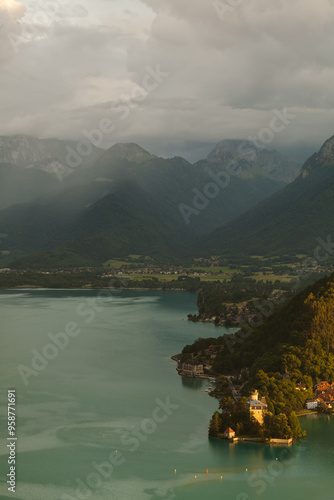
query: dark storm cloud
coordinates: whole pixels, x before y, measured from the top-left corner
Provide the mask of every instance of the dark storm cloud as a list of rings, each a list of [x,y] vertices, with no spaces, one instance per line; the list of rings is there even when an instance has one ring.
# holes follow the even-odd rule
[[[59,10],[15,53],[1,49],[0,56],[3,95],[0,134],[28,133],[32,135],[82,138],[82,131],[95,128],[102,118],[114,118],[113,108],[127,103],[130,110],[125,119],[117,121],[114,132],[105,138],[105,146],[121,141],[136,141],[158,153],[187,155],[198,141],[200,150],[224,138],[248,138],[269,124],[274,109],[288,108],[296,117],[286,129],[275,135],[272,144],[301,157],[304,143],[316,150],[326,138],[333,134],[334,78],[334,1],[306,2],[302,0],[249,0],[212,2],[205,0],[168,0],[118,1],[98,0],[94,5],[83,2],[77,6],[59,0]],[[10,12],[12,28],[18,30],[18,20],[32,23],[34,3],[0,2],[0,12]],[[147,90],[144,83],[148,68],[167,74],[153,90]],[[11,10],[2,8],[11,3]]]

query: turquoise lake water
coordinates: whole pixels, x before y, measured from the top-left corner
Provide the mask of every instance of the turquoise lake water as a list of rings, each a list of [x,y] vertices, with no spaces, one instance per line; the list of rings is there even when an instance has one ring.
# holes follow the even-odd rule
[[[97,291],[55,290],[14,290],[0,292],[1,336],[0,365],[1,399],[0,499],[53,500],[93,499],[102,500],[218,499],[237,500],[262,499],[268,500],[297,499],[333,500],[334,496],[334,420],[327,417],[302,416],[302,423],[308,434],[307,438],[290,448],[247,443],[232,444],[207,440],[208,422],[219,404],[202,391],[208,382],[178,377],[171,356],[197,338],[221,335],[225,329],[186,321],[187,313],[196,313],[196,294],[177,292],[132,291],[109,292],[97,299]],[[17,482],[15,495],[8,492],[5,478],[9,467],[7,463],[6,404],[8,389],[15,389],[17,401]],[[51,336],[64,331],[66,327],[70,335]]]

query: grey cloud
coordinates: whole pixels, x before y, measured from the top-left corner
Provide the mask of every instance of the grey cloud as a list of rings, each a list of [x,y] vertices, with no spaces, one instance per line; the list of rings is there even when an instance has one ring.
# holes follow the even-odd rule
[[[297,116],[288,129],[276,135],[272,145],[300,158],[305,144],[316,150],[326,138],[333,134],[334,100],[333,78],[334,74],[334,0],[320,0],[314,2],[279,0],[272,2],[262,0],[243,0],[221,20],[210,0],[142,0],[155,14],[148,20],[125,3],[97,0],[93,7],[62,2],[62,7],[50,25],[39,27],[38,36],[26,43],[15,57],[6,50],[0,48],[0,60],[3,70],[2,87],[4,94],[0,119],[0,133],[28,133],[32,135],[66,137],[81,140],[83,129],[95,128],[102,118],[115,116],[111,109],[117,101],[123,101],[135,91],[145,90],[143,83],[148,67],[160,69],[170,74],[140,102],[134,101],[127,119],[118,120],[115,132],[104,140],[106,147],[118,141],[132,141],[151,146],[152,152],[162,151],[166,154],[181,153],[193,160],[193,150],[201,151],[224,138],[247,138],[268,125],[273,109],[287,107]],[[110,5],[119,5],[121,15],[115,19],[110,14]],[[11,21],[13,28],[24,13],[21,9]],[[94,21],[97,17],[104,19],[98,24]]]
[[[18,36],[21,32],[21,27],[18,22],[25,14],[25,6],[21,3],[16,1],[12,1],[9,9],[7,0],[0,0],[0,65],[7,61],[15,55],[11,41],[11,37]]]

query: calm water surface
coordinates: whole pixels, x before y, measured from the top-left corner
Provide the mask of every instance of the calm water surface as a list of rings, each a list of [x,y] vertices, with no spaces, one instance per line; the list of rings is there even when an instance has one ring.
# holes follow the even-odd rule
[[[196,295],[180,292],[128,291],[114,292],[110,300],[95,302],[97,291],[39,290],[14,290],[0,292],[1,312],[1,439],[0,460],[1,472],[0,497],[33,500],[113,499],[117,500],[206,499],[246,500],[253,499],[303,499],[332,500],[334,496],[334,421],[326,417],[303,417],[302,422],[309,435],[299,444],[289,448],[247,444],[231,444],[207,440],[208,422],[218,403],[202,391],[208,383],[179,377],[170,356],[199,337],[208,337],[224,331],[209,325],[186,322],[187,313],[196,313]],[[15,495],[7,492],[5,476],[8,471],[6,442],[6,396],[9,388],[16,388],[18,437],[17,452],[17,489]],[[59,336],[59,347],[55,347],[50,337],[63,331],[70,322],[70,332],[78,335],[70,337]],[[44,352],[48,358],[35,358]],[[37,365],[31,366],[34,356]]]

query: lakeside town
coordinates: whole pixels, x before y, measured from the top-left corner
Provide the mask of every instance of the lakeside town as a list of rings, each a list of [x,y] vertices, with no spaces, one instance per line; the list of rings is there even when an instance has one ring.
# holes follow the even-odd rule
[[[148,262],[143,268],[137,264],[126,265],[121,263],[116,267],[86,268],[39,270],[24,269],[20,270],[2,269],[0,282],[7,287],[20,287],[81,288],[85,289],[100,288],[171,290],[186,290],[198,293],[197,303],[198,313],[188,315],[188,321],[202,322],[225,327],[222,337],[207,339],[198,339],[193,346],[186,346],[181,354],[174,357],[178,364],[177,370],[181,376],[210,380],[210,385],[203,391],[218,399],[220,412],[215,412],[209,427],[209,437],[226,438],[236,441],[249,440],[253,441],[289,444],[305,435],[297,416],[312,413],[332,414],[334,404],[334,384],[318,379],[314,387],[309,376],[296,368],[302,364],[297,362],[295,354],[288,354],[285,368],[280,374],[278,370],[263,370],[260,363],[257,373],[251,368],[256,358],[256,344],[248,347],[254,361],[241,362],[246,350],[239,359],[236,353],[250,335],[256,338],[257,328],[278,309],[287,304],[297,295],[321,277],[328,275],[332,268],[330,264],[322,265],[314,261],[306,269],[296,264],[257,266],[226,265],[222,269],[220,260],[208,260],[198,259],[201,265],[211,265],[203,268],[168,265],[159,266]],[[280,401],[269,392],[283,395]],[[231,327],[230,334],[225,333]]]
[[[305,435],[298,418],[303,415],[315,413],[330,415],[334,413],[334,366],[333,357],[327,350],[322,350],[320,342],[324,342],[323,330],[327,331],[326,344],[329,350],[333,344],[332,317],[334,287],[331,278],[324,278],[311,287],[296,295],[280,312],[277,318],[272,313],[268,315],[268,323],[262,321],[256,328],[245,331],[242,325],[240,329],[229,334],[225,331],[220,337],[199,338],[191,345],[184,346],[183,352],[172,357],[177,363],[177,371],[181,377],[208,379],[208,387],[203,391],[219,400],[219,410],[214,413],[209,426],[209,437],[222,439],[226,438],[234,441],[245,440],[264,442],[291,443]],[[305,326],[305,321],[309,323],[310,334],[300,331],[299,335],[306,347],[301,346],[296,331],[292,331],[290,344],[284,344],[283,339],[288,336],[287,325],[291,325],[296,317]],[[264,348],[263,344],[270,336],[273,350]],[[309,304],[313,304],[314,318],[310,323],[310,308]],[[250,311],[244,308],[241,312],[250,320]],[[318,289],[326,298],[317,300]],[[319,374],[328,374],[328,378],[319,378]],[[326,310],[325,317],[320,314]]]
[[[180,376],[193,378],[206,379],[210,381],[210,386],[203,391],[208,393],[218,398],[229,395],[236,401],[240,400],[241,396],[241,391],[247,380],[241,380],[236,374],[222,375],[217,374],[213,368],[213,362],[216,358],[222,346],[212,344],[201,353],[207,358],[204,362],[197,359],[193,359],[189,358],[185,360],[181,353],[172,357],[177,363],[177,371]],[[322,411],[327,410],[331,411],[334,410],[334,382],[320,381],[313,388],[314,392],[313,397],[305,400],[305,410],[318,410]],[[306,384],[298,383],[294,388],[299,391],[308,391]],[[261,398],[260,403],[263,411],[268,410],[263,405],[267,405],[265,398]],[[285,373],[282,378],[285,380],[289,380],[289,373]],[[261,424],[264,418],[260,417]],[[213,383],[216,387],[211,387]],[[248,375],[246,371],[246,378]]]

